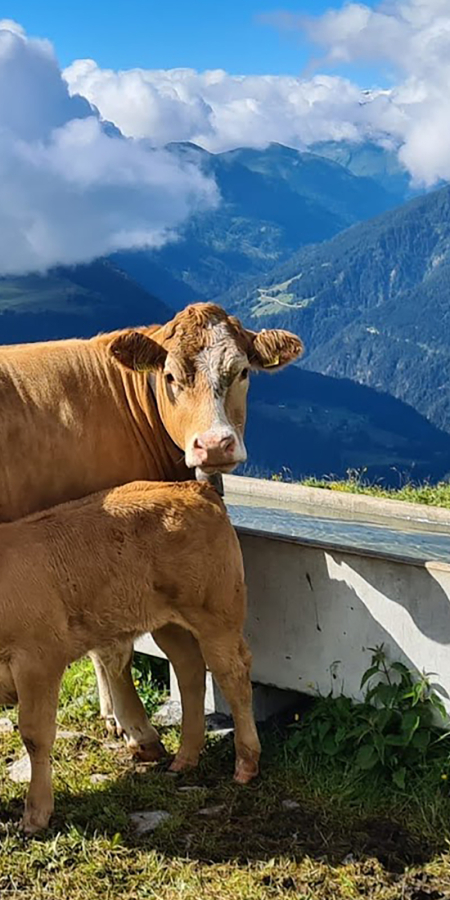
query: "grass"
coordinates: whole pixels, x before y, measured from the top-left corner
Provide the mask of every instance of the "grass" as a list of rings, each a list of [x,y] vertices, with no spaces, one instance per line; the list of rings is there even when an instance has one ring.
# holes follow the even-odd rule
[[[54,755],[56,810],[51,829],[42,836],[25,840],[17,828],[26,786],[12,783],[6,776],[6,763],[24,752],[17,732],[1,737],[0,772],[0,898],[23,900],[155,899],[160,900],[268,900],[279,897],[303,900],[351,900],[362,896],[379,900],[437,900],[450,896],[450,813],[449,774],[442,760],[412,775],[406,792],[398,789],[381,776],[358,772],[341,762],[320,760],[315,754],[293,750],[285,724],[262,729],[262,777],[245,789],[232,785],[233,750],[230,738],[210,738],[198,771],[174,778],[163,769],[130,762],[122,744],[105,738],[98,720],[93,677],[89,663],[83,661],[69,669],[61,691],[60,725],[73,731],[72,737],[56,741]],[[150,835],[137,839],[127,817],[131,811],[167,810],[172,818]],[[157,701],[157,689],[149,691],[145,672],[139,664],[137,680],[150,709]],[[176,730],[167,730],[163,738],[169,750],[175,750],[178,738]],[[223,807],[216,817],[203,817],[199,810],[218,805]],[[93,772],[108,776],[102,783],[91,783]],[[179,787],[189,785],[201,789],[181,793]]]
[[[300,483],[305,486],[319,488],[331,491],[338,491],[356,494],[364,494],[379,498],[384,498],[441,507],[450,508],[450,483],[441,482],[434,485],[426,483],[422,484],[416,484],[409,482],[396,489],[386,488],[377,484],[370,484],[358,475],[349,475],[348,479],[342,480],[307,478]]]

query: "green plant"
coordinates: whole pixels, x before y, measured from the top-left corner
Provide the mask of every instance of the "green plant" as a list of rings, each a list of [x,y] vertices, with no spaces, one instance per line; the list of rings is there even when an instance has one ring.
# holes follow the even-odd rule
[[[166,698],[168,687],[168,664],[166,660],[153,658],[145,654],[135,652],[133,660],[133,666],[132,670],[134,683],[141,699],[147,711],[151,715],[163,703]]]
[[[293,724],[288,746],[292,749],[306,748],[315,754],[336,758],[363,771],[377,770],[387,772],[397,787],[404,789],[408,772],[424,765],[432,756],[448,754],[442,739],[450,737],[450,731],[440,729],[436,723],[436,715],[444,719],[446,715],[445,707],[430,683],[430,675],[424,674],[418,677],[401,662],[388,663],[383,645],[372,649],[371,666],[362,674],[361,689],[367,685],[364,703],[357,703],[346,697],[319,697],[311,710],[307,712],[301,722]]]

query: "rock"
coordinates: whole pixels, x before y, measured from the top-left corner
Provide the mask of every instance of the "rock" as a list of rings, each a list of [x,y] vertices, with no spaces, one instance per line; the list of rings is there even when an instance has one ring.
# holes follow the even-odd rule
[[[284,810],[291,811],[292,811],[300,809],[300,805],[297,801],[290,799],[286,799],[281,804]]]
[[[61,729],[58,729],[56,733],[56,740],[61,739],[61,740],[78,739],[84,735],[78,731],[73,731]]]
[[[225,804],[208,807],[198,811],[198,814],[205,817],[212,818],[219,817],[224,812],[226,808]]]
[[[181,702],[176,700],[168,700],[163,705],[152,717],[152,721],[156,726],[169,727],[181,725],[182,717],[182,711]]]
[[[110,780],[110,776],[104,773],[94,773],[90,776],[90,780],[92,784],[98,784],[106,782]]]
[[[28,782],[31,780],[31,763],[28,754],[25,754],[20,757],[14,762],[8,766],[7,770],[9,777],[12,781],[17,783]]]
[[[133,825],[137,836],[141,836],[151,832],[170,819],[171,817],[167,811],[158,810],[156,811],[142,811],[130,814],[129,818]]]
[[[134,773],[139,774],[148,774],[154,767],[154,763],[149,762],[147,763],[145,762],[135,763],[134,769]]]
[[[0,734],[6,734],[14,732],[14,727],[13,723],[9,718],[5,717],[0,717]]]
[[[225,736],[233,732],[234,728],[234,724],[231,717],[222,713],[210,713],[205,716],[206,730],[217,736]]]
[[[233,734],[234,730],[233,728],[227,728],[216,728],[210,732],[215,736],[213,737],[221,738],[225,738]]]

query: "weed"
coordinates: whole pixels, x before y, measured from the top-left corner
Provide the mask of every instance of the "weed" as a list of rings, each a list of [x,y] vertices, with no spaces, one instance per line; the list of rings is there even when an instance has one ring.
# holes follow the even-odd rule
[[[169,685],[169,663],[164,659],[159,659],[140,653],[135,653],[133,660],[133,668],[132,668],[134,683],[148,714],[152,715],[166,698]]]
[[[288,746],[292,751],[303,748],[326,757],[333,757],[362,771],[376,770],[389,776],[397,788],[403,790],[407,786],[408,774],[424,767],[431,759],[441,758],[446,764],[448,757],[447,742],[450,732],[438,728],[436,718],[444,719],[447,713],[439,696],[431,687],[428,675],[424,674],[418,678],[401,662],[388,663],[382,645],[372,649],[371,665],[363,674],[360,688],[367,686],[364,702],[356,703],[347,697],[319,697],[311,710],[307,712],[301,722],[292,724]]]

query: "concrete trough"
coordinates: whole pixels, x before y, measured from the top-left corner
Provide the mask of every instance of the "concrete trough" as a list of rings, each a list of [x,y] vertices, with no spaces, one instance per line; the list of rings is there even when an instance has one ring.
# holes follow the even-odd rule
[[[242,545],[249,595],[249,608],[246,632],[252,650],[256,715],[260,720],[292,701],[292,692],[344,694],[359,699],[361,675],[370,663],[371,648],[383,643],[389,659],[401,661],[417,672],[431,672],[450,714],[450,511],[410,504],[232,476],[225,477],[225,500]],[[209,677],[206,706],[208,711],[226,712],[226,705]],[[161,657],[161,653],[148,635],[137,642],[136,649]],[[178,698],[176,679],[171,675],[171,695]]]

